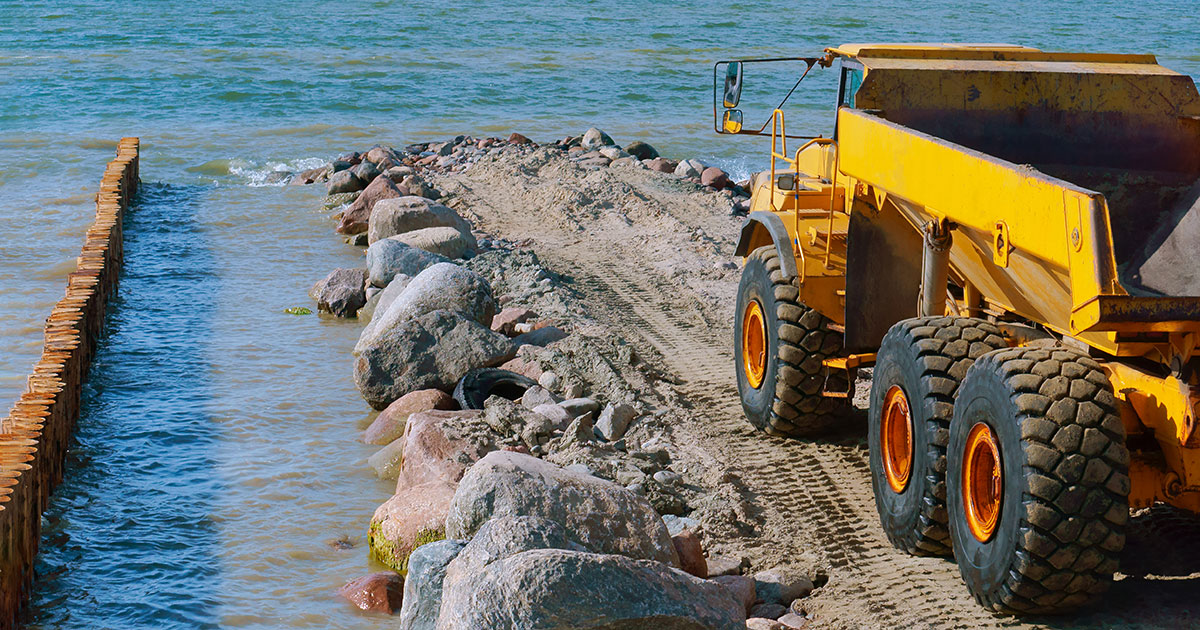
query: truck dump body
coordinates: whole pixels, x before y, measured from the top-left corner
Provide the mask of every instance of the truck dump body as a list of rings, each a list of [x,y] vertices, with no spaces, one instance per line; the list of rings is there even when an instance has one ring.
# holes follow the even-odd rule
[[[1192,79],[1157,65],[1151,55],[1073,55],[1017,50],[1007,52],[929,51],[921,58],[890,56],[887,51],[858,51],[867,71],[854,106],[873,112],[890,121],[1018,165],[1029,165],[1045,174],[1103,194],[1107,202],[1112,230],[1114,252],[1123,285],[1133,292],[1180,296],[1200,296],[1200,278],[1172,272],[1179,253],[1178,241],[1200,239],[1200,221],[1184,217],[1197,214],[1195,184],[1200,177],[1200,96]],[[1186,233],[1171,239],[1171,228],[1178,226]]]

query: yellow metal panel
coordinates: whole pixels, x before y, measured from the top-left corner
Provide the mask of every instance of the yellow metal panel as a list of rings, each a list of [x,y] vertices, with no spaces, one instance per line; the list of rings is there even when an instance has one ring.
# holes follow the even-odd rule
[[[1009,61],[1036,61],[1069,62],[1100,64],[1157,64],[1154,55],[1135,54],[1045,52],[1035,48],[1004,44],[886,44],[849,44],[826,49],[827,53],[855,58],[869,67],[879,60],[894,59],[907,61],[911,65],[921,65],[930,61],[945,60],[969,60],[990,62]]]

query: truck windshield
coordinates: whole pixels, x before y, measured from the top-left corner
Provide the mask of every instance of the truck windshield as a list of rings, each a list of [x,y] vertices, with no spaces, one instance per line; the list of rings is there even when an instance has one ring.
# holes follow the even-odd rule
[[[839,105],[855,108],[855,96],[862,83],[863,77],[863,72],[862,67],[856,64],[852,66],[844,62],[842,69],[842,73]]]

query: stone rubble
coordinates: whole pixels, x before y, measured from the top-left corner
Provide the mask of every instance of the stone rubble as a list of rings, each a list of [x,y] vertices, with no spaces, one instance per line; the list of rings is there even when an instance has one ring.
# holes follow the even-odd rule
[[[747,508],[717,480],[697,478],[677,464],[670,422],[642,399],[659,374],[623,341],[593,327],[573,287],[521,244],[474,230],[461,200],[429,185],[437,173],[462,172],[480,160],[556,151],[580,169],[641,168],[729,199],[732,214],[748,208],[748,182],[733,183],[725,172],[694,159],[670,160],[642,140],[621,147],[609,135],[594,127],[580,135],[541,145],[516,132],[506,139],[459,136],[451,140],[343,154],[328,165],[294,175],[293,185],[326,183],[326,207],[349,243],[366,247],[364,269],[335,271],[324,285],[351,272],[360,289],[348,298],[327,298],[314,287],[318,308],[365,323],[354,353],[354,379],[367,403],[381,412],[364,432],[362,441],[382,447],[368,462],[381,477],[397,480],[394,496],[377,508],[367,533],[371,556],[401,575],[402,594],[400,628],[634,628],[644,620],[657,628],[787,628],[788,616],[808,620],[785,606],[814,589],[806,576],[780,569],[745,577],[746,559],[708,551],[714,537],[747,528]],[[451,391],[472,371],[496,366],[531,379],[521,389],[487,397],[482,409],[460,411]]]

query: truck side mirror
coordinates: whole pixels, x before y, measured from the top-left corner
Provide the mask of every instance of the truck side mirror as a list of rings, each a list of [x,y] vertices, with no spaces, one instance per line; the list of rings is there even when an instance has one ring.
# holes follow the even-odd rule
[[[722,122],[722,126],[724,133],[736,134],[741,131],[743,123],[743,115],[741,111],[736,109],[729,109],[724,112]]]
[[[742,89],[742,62],[738,61],[728,63],[725,77],[723,102],[725,108],[736,108],[739,102]]]

